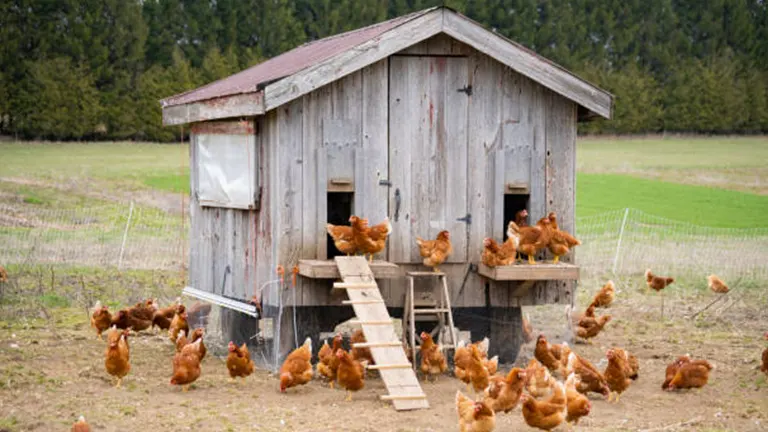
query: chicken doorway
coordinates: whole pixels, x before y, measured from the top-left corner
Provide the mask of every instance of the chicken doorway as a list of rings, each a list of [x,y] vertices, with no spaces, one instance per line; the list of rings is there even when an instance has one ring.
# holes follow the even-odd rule
[[[503,233],[503,240],[506,241],[507,237],[507,226],[509,222],[514,220],[517,212],[524,209],[528,210],[529,200],[529,194],[504,194],[504,214],[502,231]],[[530,215],[528,222],[530,225]]]
[[[327,192],[327,223],[338,225],[348,226],[350,217],[352,215],[354,192]],[[331,236],[327,234],[327,259],[332,259],[337,256],[345,256],[345,254],[338,251]]]

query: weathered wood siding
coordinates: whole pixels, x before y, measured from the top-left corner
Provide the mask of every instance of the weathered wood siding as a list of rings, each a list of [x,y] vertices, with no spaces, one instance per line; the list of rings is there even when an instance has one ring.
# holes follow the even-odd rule
[[[422,268],[414,236],[431,237],[445,227],[451,230],[456,253],[442,269],[447,273],[454,307],[486,306],[486,281],[469,269],[469,262],[479,263],[483,239],[489,235],[501,240],[505,228],[504,195],[507,183],[528,184],[530,192],[529,210],[533,221],[554,210],[563,229],[573,231],[575,175],[576,104],[548,90],[481,53],[442,34],[313,91],[255,119],[262,194],[259,212],[201,208],[192,200],[192,250],[190,254],[190,277],[192,286],[219,292],[227,264],[232,270],[223,291],[248,298],[255,288],[275,278],[275,265],[283,264],[289,281],[291,268],[299,259],[326,259],[327,193],[330,179],[352,179],[354,190],[354,212],[377,223],[388,214],[395,229],[381,258],[398,263],[407,271]],[[515,293],[516,283],[490,283],[488,295],[492,306],[514,306],[571,301],[573,283],[550,282],[536,284],[524,293]],[[339,305],[344,295],[331,296],[330,281],[300,278],[295,292],[283,296],[284,304],[311,305]],[[405,290],[405,278],[381,282],[380,286],[389,306],[402,308]],[[395,192],[401,190],[400,212],[395,222]],[[472,224],[455,221],[467,213],[472,213]],[[456,90],[471,84],[471,95]],[[265,297],[267,304],[276,304],[277,298]],[[379,180],[390,181],[393,186],[379,185]],[[195,191],[195,170],[190,177]],[[235,265],[242,255],[249,257]]]

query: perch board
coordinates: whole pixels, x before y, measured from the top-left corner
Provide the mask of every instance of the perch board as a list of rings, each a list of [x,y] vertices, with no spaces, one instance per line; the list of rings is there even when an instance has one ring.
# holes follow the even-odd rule
[[[541,263],[532,265],[528,264],[522,264],[506,266],[493,267],[489,267],[483,264],[479,264],[479,274],[487,278],[497,281],[523,281],[546,280],[578,280],[579,276],[579,267],[575,265],[562,263],[552,264]]]
[[[299,274],[302,276],[315,279],[337,279],[341,277],[336,264],[334,260],[312,260],[308,259],[299,261]],[[369,266],[373,274],[375,279],[390,279],[402,276],[402,270],[395,264],[385,261],[374,260]]]

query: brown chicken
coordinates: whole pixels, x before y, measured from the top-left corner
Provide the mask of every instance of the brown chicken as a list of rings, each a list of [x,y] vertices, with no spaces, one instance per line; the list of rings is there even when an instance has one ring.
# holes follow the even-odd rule
[[[675,278],[664,277],[660,277],[653,274],[650,269],[647,269],[645,273],[646,281],[648,287],[658,292],[662,291],[663,289],[675,282]]]
[[[179,331],[184,330],[186,334],[189,334],[189,326],[187,318],[188,317],[185,306],[180,304],[171,322],[169,330],[169,337],[172,342],[175,342],[178,336]]]
[[[639,375],[639,362],[637,358],[632,354],[625,350],[623,350],[625,356],[627,360],[627,367],[628,365],[627,373],[629,378],[634,381],[638,379]]]
[[[553,264],[558,264],[560,257],[566,255],[570,250],[576,246],[581,245],[581,242],[565,231],[560,230],[557,224],[557,220],[555,212],[550,212],[548,216],[552,229],[552,235],[548,245],[549,250],[554,256]]]
[[[527,315],[522,317],[522,339],[524,344],[531,343],[534,339],[534,331],[529,319]]]
[[[672,380],[671,380],[667,389],[669,391],[679,389],[702,388],[708,383],[709,373],[715,367],[706,360],[691,360],[691,361],[681,364]]]
[[[573,323],[576,327],[581,326],[588,326],[590,322],[596,318],[595,313],[595,305],[590,305],[585,309],[584,313],[580,314],[574,314],[575,316]]]
[[[549,394],[555,381],[547,368],[539,363],[535,358],[531,359],[526,369],[526,390],[535,398],[539,399]]]
[[[588,343],[592,343],[591,339],[597,336],[603,329],[608,322],[612,319],[612,315],[604,315],[596,318],[583,317],[579,322],[579,324],[576,329],[576,336],[584,340]]]
[[[354,241],[352,226],[346,226],[327,224],[326,227],[327,232],[331,237],[337,250],[349,256],[357,253],[357,248]]]
[[[609,349],[606,354],[608,360],[608,364],[603,374],[611,392],[608,399],[609,402],[614,401],[619,402],[621,394],[629,388],[631,381],[628,375],[629,365],[624,350],[620,349]]]
[[[342,349],[342,337],[340,333],[337,333],[332,342],[332,347],[328,347],[327,351],[324,349],[328,346],[326,341],[321,349],[322,353],[320,351],[318,354],[319,361],[317,365],[317,372],[329,380],[329,388],[334,388],[339,361],[335,354],[338,350]]]
[[[432,267],[434,272],[438,272],[441,264],[445,262],[447,258],[451,255],[453,250],[450,238],[450,231],[444,230],[437,234],[436,240],[425,240],[418,237],[416,239],[417,244],[419,247],[420,254],[423,258],[423,264],[428,267]]]
[[[359,362],[366,362],[367,365],[371,365],[375,364],[370,348],[356,348],[352,347],[351,352],[350,352],[353,359]],[[360,343],[364,343],[367,341],[363,332],[362,329],[358,329],[354,331],[350,337],[350,344]]]
[[[110,325],[122,330],[128,329],[131,327],[128,313],[126,309],[120,309],[116,314],[112,316],[112,324]]]
[[[181,352],[175,354],[173,358],[173,374],[169,384],[182,386],[182,391],[186,392],[191,384],[198,379],[201,374],[200,357],[201,359],[200,347],[203,339],[199,339],[197,342],[188,344],[182,348]]]
[[[468,386],[471,385],[475,392],[481,392],[488,386],[490,374],[479,349],[476,345],[471,345],[469,346],[471,357],[466,369],[468,382]]]
[[[611,393],[607,382],[604,376],[594,365],[584,358],[575,353],[571,352],[569,355],[566,368],[566,373],[576,375],[579,379],[576,384],[576,388],[580,393],[587,394],[591,392],[599,393],[606,397]]]
[[[91,429],[89,425],[86,421],[84,416],[80,416],[77,422],[74,423],[71,429],[71,432],[89,432],[92,430]]]
[[[566,420],[569,424],[571,423],[578,424],[580,418],[588,415],[591,410],[591,403],[588,398],[577,390],[577,386],[580,380],[576,374],[572,373],[568,377],[565,384],[567,403],[567,413]]]
[[[352,359],[350,355],[345,350],[338,350],[335,355],[339,360],[339,364],[337,372],[337,379],[339,386],[346,390],[346,396],[345,401],[352,401],[352,392],[361,390],[364,386],[365,369],[360,363]]]
[[[380,224],[370,227],[367,226],[367,221],[356,216],[351,216],[350,221],[353,231],[353,238],[356,248],[365,254],[370,255],[369,262],[373,262],[373,256],[383,250],[386,245],[386,239],[392,231],[392,226],[388,217]]]
[[[615,286],[613,281],[609,280],[594,297],[592,302],[590,306],[605,308],[611,305],[615,298]]]
[[[115,326],[109,332],[107,336],[107,347],[105,353],[105,369],[110,375],[116,377],[117,381],[115,387],[120,387],[123,379],[129,372],[131,368],[129,348],[127,341],[128,331],[126,330],[119,331]]]
[[[500,376],[492,376],[489,381],[489,385],[485,390],[485,396],[483,400],[494,412],[508,412],[514,409],[517,405],[521,396],[527,380],[526,371],[520,368],[515,367],[510,370],[506,377]]]
[[[689,363],[692,359],[688,355],[684,355],[679,357],[673,362],[669,364],[666,368],[665,375],[665,380],[661,387],[663,390],[667,390],[672,380],[675,376],[682,365]]]
[[[547,247],[552,237],[553,231],[551,227],[551,222],[546,218],[542,218],[537,222],[536,226],[525,227],[521,228],[511,221],[509,225],[509,231],[514,235],[519,237],[519,241],[517,251],[528,256],[529,264],[535,264],[535,255],[538,251]]]
[[[434,376],[436,381],[438,376],[445,372],[447,368],[447,362],[445,356],[442,351],[440,346],[435,343],[430,333],[422,332],[420,336],[421,340],[420,353],[421,360],[419,368],[429,382],[430,377]]]
[[[729,292],[729,288],[727,284],[714,274],[712,274],[707,277],[708,283],[709,288],[714,292],[720,294],[724,294]]]
[[[106,306],[102,306],[101,302],[97,301],[92,310],[90,321],[91,326],[97,331],[97,336],[101,341],[102,337],[102,333],[110,328],[112,324],[112,318],[111,314]]]
[[[177,302],[170,306],[165,308],[157,309],[153,315],[152,322],[153,320],[153,327],[157,327],[162,330],[167,330],[170,328],[171,322],[178,308],[181,303],[181,299],[177,297]]]
[[[456,407],[458,416],[459,428],[460,432],[492,432],[495,428],[495,415],[494,411],[487,403],[479,401],[476,402],[467,397],[459,391],[456,392]]]
[[[552,394],[548,400],[542,401],[538,401],[529,395],[525,394],[521,397],[523,417],[528,425],[535,428],[550,431],[564,422],[567,414],[567,400],[564,386],[558,382],[553,383]]]
[[[230,377],[231,382],[235,380],[235,378],[240,377],[244,379],[253,373],[254,369],[254,364],[249,352],[247,345],[244,343],[239,347],[234,344],[231,340],[228,345],[228,354],[226,364]]]
[[[192,331],[190,338],[190,343],[194,343],[200,339],[200,345],[199,350],[202,361],[206,355],[207,349],[203,340],[204,332],[204,328],[197,328]]]
[[[0,266],[0,283],[7,283],[8,281],[8,274],[6,269],[2,266]]]
[[[527,220],[528,216],[528,213],[526,209],[519,210],[521,211],[516,212],[514,220],[515,223],[518,227],[523,228],[528,226]]]
[[[561,346],[549,344],[544,335],[540,335],[537,339],[534,355],[537,360],[553,373],[558,373],[562,376],[565,376],[565,363],[567,362],[568,354],[569,353],[563,354],[563,347]]]
[[[491,238],[484,238],[484,248],[481,257],[481,262],[489,267],[493,267],[511,265],[514,261],[514,255],[510,256],[505,255],[497,242]]]
[[[285,393],[288,388],[308,383],[313,378],[313,369],[311,363],[312,353],[311,338],[307,338],[302,346],[295,349],[287,356],[279,371],[280,381],[280,391]]]

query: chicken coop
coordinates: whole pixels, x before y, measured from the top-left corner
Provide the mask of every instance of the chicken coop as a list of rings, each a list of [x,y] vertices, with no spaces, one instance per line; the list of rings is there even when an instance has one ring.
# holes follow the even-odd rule
[[[454,252],[439,269],[445,274],[455,326],[476,340],[489,335],[502,362],[514,362],[521,340],[521,306],[572,303],[580,270],[570,254],[559,264],[517,265],[491,269],[480,264],[484,238],[505,239],[507,223],[519,209],[527,209],[533,222],[554,210],[562,229],[574,231],[576,123],[612,116],[612,96],[528,49],[501,36],[449,8],[437,7],[305,44],[234,75],[162,101],[164,125],[190,124],[190,220],[189,286],[195,293],[205,293],[232,311],[221,315],[228,336],[239,343],[258,333],[273,339],[277,355],[283,356],[308,336],[313,338],[356,315],[343,290],[332,289],[341,276],[333,257],[340,255],[326,231],[326,223],[346,225],[351,215],[359,215],[376,224],[388,217],[393,229],[385,248],[370,266],[390,316],[403,317],[409,272],[424,270],[415,237],[432,238],[443,229],[450,232]],[[427,293],[436,282],[433,278],[419,278],[415,283]]]

